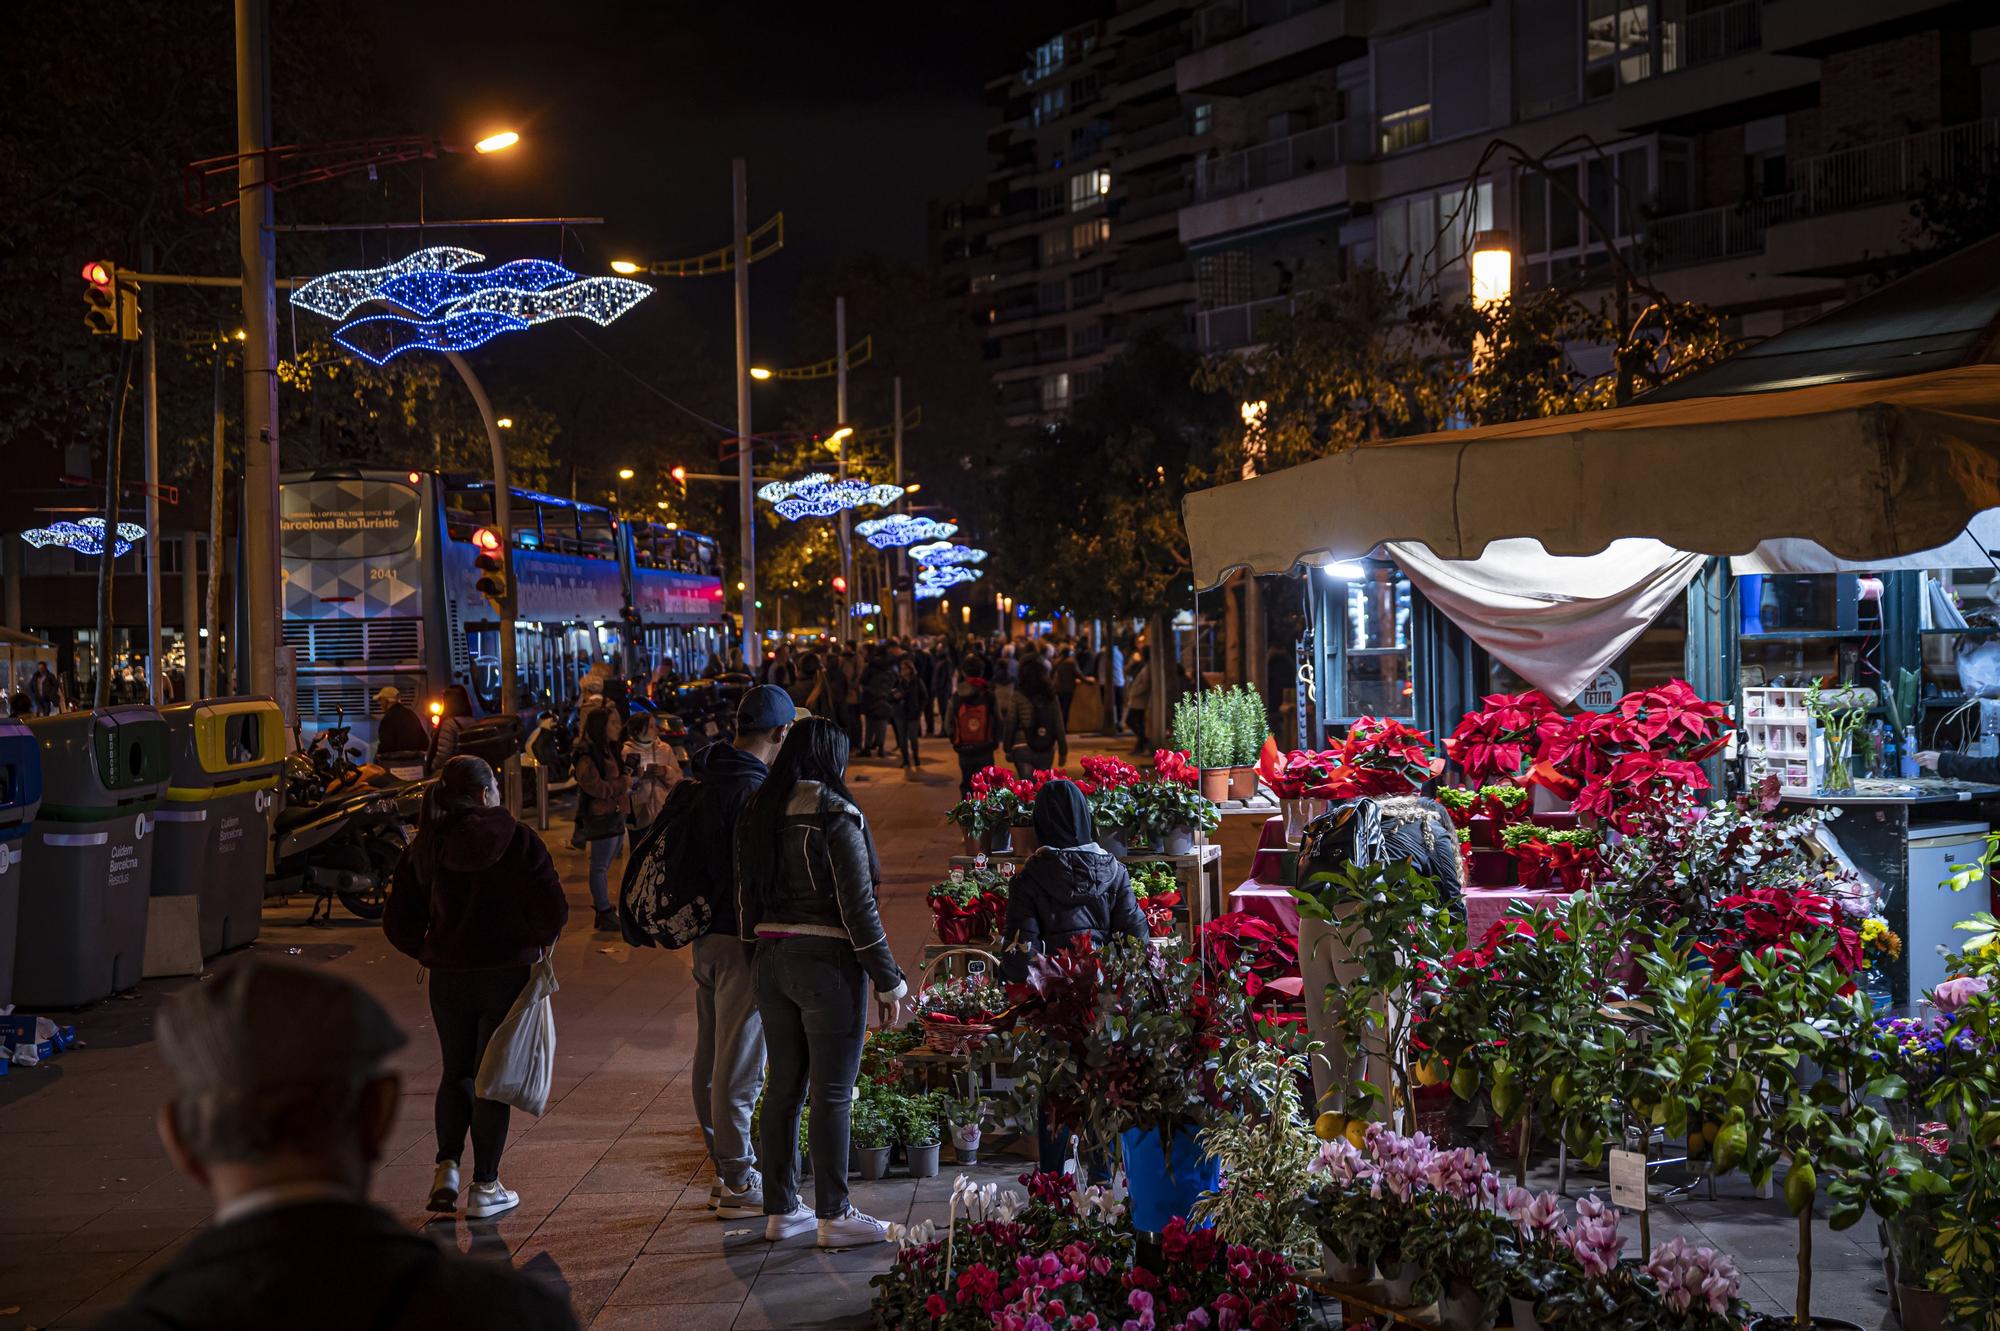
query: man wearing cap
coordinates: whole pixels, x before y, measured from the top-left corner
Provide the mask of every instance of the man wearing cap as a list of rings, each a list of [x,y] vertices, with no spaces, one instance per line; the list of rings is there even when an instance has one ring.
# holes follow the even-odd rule
[[[374,695],[374,703],[379,713],[377,755],[402,753],[423,754],[429,750],[430,737],[424,722],[415,709],[401,701],[400,690],[394,686],[385,686]]]
[[[715,1171],[709,1202],[721,1220],[763,1217],[763,1192],[750,1131],[751,1116],[763,1081],[766,1050],[751,977],[753,946],[737,938],[734,861],[735,827],[744,808],[769,775],[769,768],[799,712],[788,692],[775,684],[751,688],[739,702],[735,742],[713,744],[692,759],[692,773],[700,782],[690,828],[692,859],[704,874],[702,889],[714,912],[708,932],[692,945],[698,1031],[691,1091]]]
[[[283,1327],[290,1331],[405,1331],[442,1326],[572,1331],[577,1322],[563,1297],[503,1265],[464,1258],[409,1230],[365,1197],[395,1120],[401,1085],[384,1061],[406,1038],[376,1001],[356,985],[322,971],[252,958],[170,1000],[156,1023],[161,1056],[175,1077],[175,1097],[158,1111],[158,1130],[173,1163],[210,1192],[217,1208],[211,1225],[197,1235],[122,1308],[97,1322],[98,1331],[231,1331]]]

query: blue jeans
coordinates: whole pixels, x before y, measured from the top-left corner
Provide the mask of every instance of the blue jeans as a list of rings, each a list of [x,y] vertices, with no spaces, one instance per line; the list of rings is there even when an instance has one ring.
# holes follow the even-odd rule
[[[610,867],[624,841],[623,833],[615,836],[593,840],[587,843],[589,856],[589,884],[594,909],[600,911],[615,909],[615,905],[609,893],[608,880]]]
[[[868,982],[848,940],[809,936],[759,940],[753,962],[755,995],[763,1024],[768,1063],[759,1144],[766,1215],[785,1215],[796,1206],[798,1183],[797,1139],[801,1109],[810,1089],[811,1109],[809,1136],[818,1218],[836,1218],[846,1210],[851,1104],[865,1036]]]

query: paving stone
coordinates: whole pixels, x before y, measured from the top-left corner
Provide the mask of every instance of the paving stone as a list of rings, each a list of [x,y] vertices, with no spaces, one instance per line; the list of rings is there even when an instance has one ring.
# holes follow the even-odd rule
[[[670,1253],[638,1256],[607,1303],[614,1304],[658,1305],[680,1303],[741,1302],[749,1295],[767,1254],[761,1249],[740,1249],[721,1254]]]

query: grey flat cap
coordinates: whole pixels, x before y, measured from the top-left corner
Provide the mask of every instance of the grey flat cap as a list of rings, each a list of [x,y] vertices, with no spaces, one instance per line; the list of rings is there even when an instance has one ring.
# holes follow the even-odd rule
[[[380,1004],[358,985],[318,969],[252,958],[175,997],[162,1009],[157,1028],[159,1044],[174,1077],[178,1098],[185,1102],[220,1094],[245,1095],[275,1087],[322,1083],[353,1083],[377,1073],[385,1058],[408,1040]]]

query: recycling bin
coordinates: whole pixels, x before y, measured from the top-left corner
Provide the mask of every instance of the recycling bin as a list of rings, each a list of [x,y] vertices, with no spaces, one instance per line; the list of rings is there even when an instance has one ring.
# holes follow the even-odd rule
[[[134,986],[142,976],[155,843],[154,820],[169,773],[167,727],[157,711],[145,705],[122,705],[29,720],[28,727],[40,747],[42,804],[25,837],[15,954],[16,1003],[36,1007],[75,1007]]]
[[[41,800],[41,768],[39,744],[27,726],[19,721],[0,720],[0,1009],[13,1002],[14,940],[17,933],[24,837],[35,817]]]
[[[152,896],[197,895],[201,948],[204,959],[255,940],[260,930],[267,847],[286,747],[283,716],[275,701],[261,697],[235,697],[183,703],[164,708],[170,769],[167,788],[157,814],[157,842],[151,888]]]

